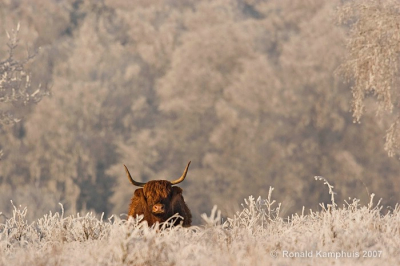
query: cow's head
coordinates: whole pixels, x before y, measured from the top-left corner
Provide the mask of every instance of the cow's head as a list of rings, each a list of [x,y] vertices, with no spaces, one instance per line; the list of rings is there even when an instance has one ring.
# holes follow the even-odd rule
[[[151,224],[155,221],[162,222],[166,221],[169,218],[176,213],[180,214],[187,222],[191,223],[191,214],[184,201],[182,194],[182,190],[180,187],[174,186],[182,182],[186,177],[190,163],[190,160],[181,177],[174,181],[160,180],[155,180],[144,183],[136,181],[132,178],[127,167],[124,165],[127,176],[131,183],[136,186],[142,187],[142,189],[137,189],[135,192],[130,209],[130,215],[135,216],[135,214],[143,214],[145,219]]]

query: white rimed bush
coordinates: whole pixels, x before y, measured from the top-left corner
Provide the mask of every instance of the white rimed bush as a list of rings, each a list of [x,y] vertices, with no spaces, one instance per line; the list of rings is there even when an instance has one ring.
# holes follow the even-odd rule
[[[209,216],[202,214],[206,225],[187,228],[177,227],[149,228],[146,223],[140,223],[140,219],[122,219],[117,216],[112,216],[106,220],[91,213],[65,217],[61,206],[61,213],[50,213],[31,223],[25,220],[28,209],[13,206],[14,210],[11,217],[6,219],[0,226],[0,265],[218,265],[296,265],[313,264],[318,265],[336,263],[343,265],[395,265],[400,263],[399,247],[400,217],[399,205],[385,215],[381,215],[382,205],[373,206],[373,194],[369,206],[361,206],[358,199],[349,200],[341,207],[335,206],[333,188],[325,179],[332,197],[332,203],[327,205],[321,204],[321,211],[311,211],[293,215],[285,219],[279,216],[280,204],[276,205],[272,198],[272,187],[266,199],[250,197],[245,200],[242,211],[229,218],[225,222],[221,222],[221,214],[215,205]],[[289,258],[302,255],[313,255],[306,258]],[[363,258],[364,253],[368,256],[378,256],[375,258]]]

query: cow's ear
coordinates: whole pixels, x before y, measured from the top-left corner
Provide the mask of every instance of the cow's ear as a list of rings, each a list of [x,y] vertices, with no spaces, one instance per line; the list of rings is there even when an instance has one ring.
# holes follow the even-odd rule
[[[134,193],[134,196],[140,198],[145,198],[144,195],[143,188],[138,188],[140,189],[136,189]]]
[[[183,190],[179,187],[175,186],[173,187],[172,188],[173,196],[177,195],[182,194]]]

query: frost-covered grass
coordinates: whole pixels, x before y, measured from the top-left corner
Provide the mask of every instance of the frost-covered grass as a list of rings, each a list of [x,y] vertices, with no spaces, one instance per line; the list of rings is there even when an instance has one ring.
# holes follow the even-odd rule
[[[272,188],[267,199],[248,197],[243,205],[242,211],[223,222],[215,206],[210,215],[202,215],[205,225],[199,227],[195,226],[188,228],[177,227],[160,229],[150,227],[136,219],[125,220],[115,216],[105,219],[90,213],[83,216],[72,216],[64,217],[62,207],[60,213],[51,213],[31,223],[24,220],[28,209],[14,207],[13,216],[0,225],[0,265],[182,265],[351,265],[400,265],[400,210],[398,206],[389,213],[382,215],[379,201],[374,207],[372,195],[369,206],[360,206],[359,201],[354,199],[339,208],[334,201],[334,194],[330,187],[332,201],[330,205],[321,204],[322,210],[318,212],[311,211],[286,218],[279,217],[279,206],[271,198]]]

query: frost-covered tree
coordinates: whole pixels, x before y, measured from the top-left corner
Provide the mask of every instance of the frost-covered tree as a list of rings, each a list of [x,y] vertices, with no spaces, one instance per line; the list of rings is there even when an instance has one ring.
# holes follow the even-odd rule
[[[382,115],[385,111],[387,115],[387,120],[391,121],[386,133],[386,138],[385,149],[390,157],[399,153],[400,143],[399,75],[400,51],[400,28],[399,24],[400,16],[400,5],[399,1],[393,0],[382,1],[364,0],[350,1],[340,8],[338,13],[339,21],[350,28],[349,38],[347,44],[348,55],[340,69],[352,83],[351,89],[353,97],[352,106],[354,121],[359,123],[366,108],[368,98],[372,98],[376,99],[377,107],[377,113]]]
[[[319,208],[317,202],[330,199],[315,187],[311,179],[316,174],[329,178],[336,187],[339,199],[350,195],[369,200],[365,187],[392,203],[396,201],[399,166],[397,161],[386,158],[384,150],[379,148],[382,141],[379,128],[370,123],[354,124],[350,110],[350,89],[333,73],[343,59],[346,27],[338,27],[334,22],[335,10],[342,1],[298,0],[251,1],[245,0],[192,1],[96,1],[43,0],[39,6],[35,1],[7,1],[1,4],[0,20],[7,22],[18,19],[29,28],[21,27],[20,38],[29,40],[33,47],[41,46],[45,52],[39,54],[32,71],[33,85],[48,79],[52,81],[52,95],[30,110],[29,116],[0,136],[7,160],[2,161],[0,175],[0,205],[7,209],[11,198],[17,204],[27,204],[39,214],[46,212],[59,201],[64,204],[66,213],[91,209],[108,214],[126,212],[134,189],[126,178],[122,164],[126,164],[135,178],[144,181],[178,176],[187,160],[192,160],[192,167],[184,186],[185,198],[198,223],[200,214],[217,204],[225,211],[249,195],[266,195],[270,185],[275,187],[279,201],[286,203],[282,213],[291,209],[297,211],[303,206]],[[362,119],[369,121],[375,117],[367,112]]]

